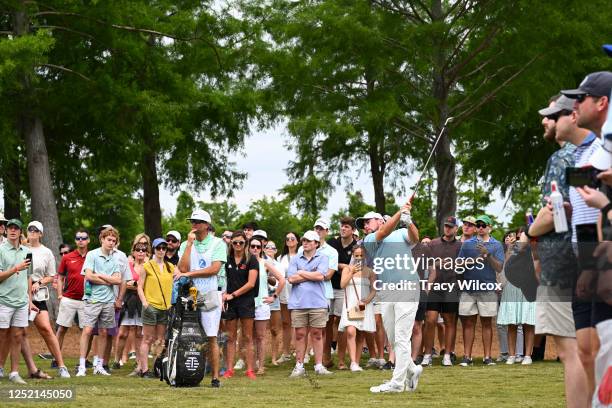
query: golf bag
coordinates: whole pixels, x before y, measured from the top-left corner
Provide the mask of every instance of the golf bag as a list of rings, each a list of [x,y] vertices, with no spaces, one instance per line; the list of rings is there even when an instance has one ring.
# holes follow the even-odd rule
[[[166,345],[161,362],[161,373],[160,380],[165,380],[169,385],[178,387],[187,386],[198,386],[204,377],[205,361],[204,352],[207,345],[207,340],[200,321],[200,313],[189,293],[189,289],[192,285],[191,281],[182,284],[179,288],[179,293],[175,303],[170,310],[170,316],[166,334]]]

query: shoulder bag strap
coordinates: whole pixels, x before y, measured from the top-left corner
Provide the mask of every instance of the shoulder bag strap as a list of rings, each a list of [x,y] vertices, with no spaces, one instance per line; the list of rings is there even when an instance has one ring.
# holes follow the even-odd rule
[[[353,277],[351,277],[351,282],[355,292],[358,302],[360,301],[360,300],[357,289],[356,290],[356,285],[355,285]]]
[[[154,268],[153,271],[157,279],[158,284],[160,289],[161,294],[164,301],[164,304],[167,310],[167,303],[165,297],[160,281],[159,277]],[[153,267],[157,266],[156,264],[153,260],[149,260],[149,263],[151,263]],[[165,266],[167,267],[166,261],[164,261]]]

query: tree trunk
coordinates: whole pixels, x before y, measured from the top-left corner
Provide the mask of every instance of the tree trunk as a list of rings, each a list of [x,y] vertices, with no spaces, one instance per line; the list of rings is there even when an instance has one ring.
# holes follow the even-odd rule
[[[150,148],[151,144],[147,142],[147,147],[143,155],[142,170],[143,190],[144,223],[145,229],[145,233],[152,239],[162,236],[162,230],[161,219],[162,215],[159,197],[158,178],[156,167],[156,153]]]
[[[32,213],[33,218],[41,222],[45,228],[42,241],[52,251],[59,263],[59,254],[58,249],[62,239],[57,209],[45,140],[42,120],[25,107],[19,118],[18,127],[25,141]],[[25,36],[29,34],[29,18],[26,12],[26,3],[22,0],[20,9],[14,13],[14,32],[16,36]],[[32,96],[33,90],[27,73],[23,74],[22,81],[25,95]]]
[[[14,153],[7,162],[5,168],[5,173],[3,176],[4,210],[4,215],[6,219],[21,218],[20,207],[21,209],[21,201],[20,199],[21,189],[20,185],[21,181],[21,175],[18,158],[18,151],[15,149]]]
[[[384,180],[386,164],[384,160],[383,154],[381,154],[381,148],[379,148],[379,143],[383,143],[383,137],[380,137],[369,131],[369,146],[368,151],[370,162],[370,167],[374,191],[376,211],[384,215],[386,207],[386,199],[384,191]]]
[[[32,214],[33,219],[40,221],[44,225],[43,243],[53,252],[56,257],[56,261],[59,261],[58,249],[62,241],[59,219],[55,200],[51,175],[42,122],[39,117],[31,118],[27,116],[23,116],[21,120],[21,128],[26,142],[27,162],[30,189]]]

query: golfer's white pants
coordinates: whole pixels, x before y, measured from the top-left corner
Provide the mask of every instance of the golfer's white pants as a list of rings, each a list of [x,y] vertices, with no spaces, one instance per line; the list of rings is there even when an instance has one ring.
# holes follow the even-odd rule
[[[416,366],[411,356],[411,339],[414,322],[419,303],[417,302],[382,302],[382,315],[383,323],[388,340],[395,353],[395,367],[391,381],[394,385],[403,387],[406,381],[408,375],[412,375]]]

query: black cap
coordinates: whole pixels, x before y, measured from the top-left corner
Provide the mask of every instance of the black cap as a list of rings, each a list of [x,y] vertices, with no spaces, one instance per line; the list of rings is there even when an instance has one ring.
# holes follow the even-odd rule
[[[598,72],[592,73],[586,76],[577,89],[567,90],[562,90],[561,93],[570,98],[576,99],[578,96],[587,94],[592,96],[599,97],[605,96],[609,97],[612,89],[612,72],[608,71],[602,71]]]

